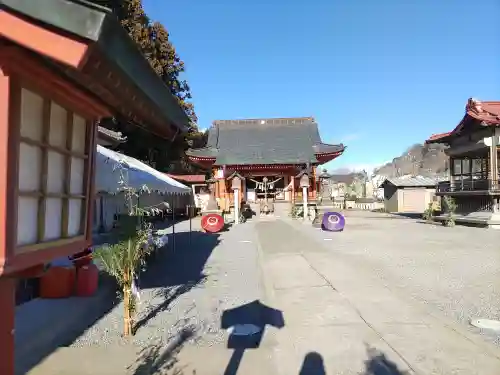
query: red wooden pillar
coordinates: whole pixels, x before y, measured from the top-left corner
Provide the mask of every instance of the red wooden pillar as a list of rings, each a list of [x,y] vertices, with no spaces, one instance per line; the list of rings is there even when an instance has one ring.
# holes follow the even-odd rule
[[[13,140],[9,138],[11,128],[10,123],[13,115],[9,109],[14,106],[12,102],[10,78],[7,73],[2,68],[2,56],[0,56],[0,275],[12,250],[11,241],[12,236],[9,232],[13,229],[11,223],[13,218],[8,215],[11,204],[9,201],[9,180],[12,169],[9,165],[9,153],[14,151],[10,146]],[[14,334],[15,299],[16,283],[14,278],[0,277],[0,349],[2,353],[0,361],[0,374],[5,375],[14,375]]]
[[[14,333],[15,321],[15,302],[16,278],[0,277],[0,309],[1,313],[0,318],[0,347],[2,351],[2,354],[0,362],[0,374],[5,375],[14,375],[15,365],[15,359],[14,355],[15,347]]]

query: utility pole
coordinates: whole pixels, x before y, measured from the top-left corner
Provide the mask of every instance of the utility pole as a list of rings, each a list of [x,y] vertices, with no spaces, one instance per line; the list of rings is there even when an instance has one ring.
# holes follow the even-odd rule
[[[368,175],[365,169],[364,168],[362,172],[363,174],[363,198],[366,198],[367,192],[366,186],[368,182]]]

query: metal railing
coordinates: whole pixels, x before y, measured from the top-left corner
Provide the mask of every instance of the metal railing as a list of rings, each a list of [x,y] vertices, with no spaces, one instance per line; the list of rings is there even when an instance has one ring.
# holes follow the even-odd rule
[[[500,191],[500,185],[499,181],[488,179],[463,179],[459,180],[439,182],[436,189],[437,193],[457,192],[476,191]]]

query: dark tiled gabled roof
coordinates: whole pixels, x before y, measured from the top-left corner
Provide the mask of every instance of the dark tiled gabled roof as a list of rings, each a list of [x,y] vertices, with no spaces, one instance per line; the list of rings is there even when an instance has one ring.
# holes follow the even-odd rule
[[[331,145],[323,144],[320,137],[317,124],[313,118],[256,119],[246,120],[221,120],[215,121],[209,131],[207,146],[202,149],[188,150],[187,156],[205,158],[215,158],[215,165],[270,164],[302,164],[319,162],[314,154],[321,153],[340,152],[344,150],[344,145]]]

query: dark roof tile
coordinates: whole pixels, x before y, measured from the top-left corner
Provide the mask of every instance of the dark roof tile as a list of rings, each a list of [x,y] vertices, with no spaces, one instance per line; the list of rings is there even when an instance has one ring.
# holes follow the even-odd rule
[[[343,151],[344,145],[328,145],[321,142],[317,125],[313,118],[290,118],[288,119],[263,119],[241,120],[221,120],[215,121],[209,131],[207,147],[203,149],[188,150],[187,155],[192,156],[216,157],[215,165],[267,164],[301,164],[317,162],[316,153]]]

